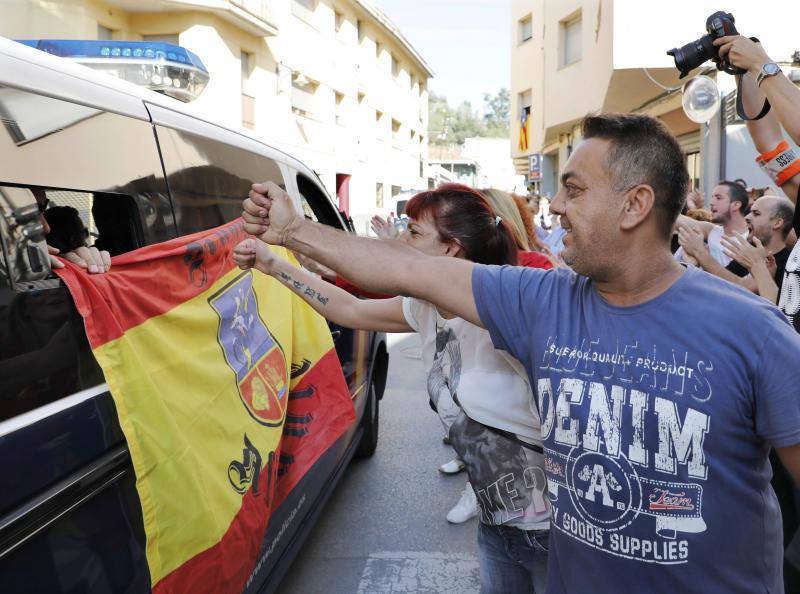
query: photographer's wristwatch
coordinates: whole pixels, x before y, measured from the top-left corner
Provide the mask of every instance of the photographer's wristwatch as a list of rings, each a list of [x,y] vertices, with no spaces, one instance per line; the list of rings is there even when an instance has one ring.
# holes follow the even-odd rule
[[[756,82],[759,87],[766,78],[776,75],[781,73],[781,69],[779,65],[773,62],[766,62],[761,68],[757,76]]]

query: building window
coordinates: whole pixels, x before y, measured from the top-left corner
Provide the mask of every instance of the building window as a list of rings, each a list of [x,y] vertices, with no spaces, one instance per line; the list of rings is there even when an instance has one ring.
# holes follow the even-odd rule
[[[529,40],[533,37],[532,30],[532,15],[528,15],[528,16],[518,21],[518,43],[521,44]]]
[[[345,19],[344,15],[338,12],[334,12],[335,18],[335,31],[339,33],[345,21]]]
[[[530,115],[531,106],[532,102],[532,94],[531,90],[527,90],[518,94],[518,104],[520,116],[521,117]]]
[[[365,93],[362,92],[358,92],[357,96],[358,102],[359,104],[363,104],[365,100]]]
[[[399,120],[392,119],[392,137],[395,142],[399,142],[400,140],[401,122],[397,121]]]
[[[391,188],[391,194],[393,198],[400,194],[402,190],[401,186],[392,185]]]
[[[376,110],[376,119],[375,117],[376,124],[381,124],[382,122],[383,117],[383,113],[380,111]]]
[[[360,42],[363,40],[364,32],[363,22],[360,19],[356,21],[356,25],[358,41]]]
[[[316,112],[315,96],[318,84],[299,73],[294,73],[292,79],[292,97],[291,95],[292,111],[297,114],[308,117]]]
[[[242,125],[247,128],[251,129],[255,129],[255,98],[250,89],[251,85],[251,78],[254,68],[255,61],[253,54],[245,51],[240,51],[241,75],[242,116]]]
[[[107,27],[98,24],[97,29],[97,40],[113,40],[113,30]]]
[[[383,208],[384,204],[384,192],[383,183],[376,183],[376,206],[379,208]]]
[[[379,59],[383,48],[382,44],[376,41],[376,59]]]
[[[560,66],[565,66],[576,62],[580,60],[582,56],[582,17],[580,11],[577,14],[565,20],[560,22],[561,46]]]
[[[177,33],[175,34],[144,35],[142,37],[143,41],[156,42],[168,43],[176,45],[179,45],[179,37]]]
[[[344,121],[343,112],[343,104],[345,95],[341,93],[335,92],[335,121],[337,125],[343,125]]]
[[[400,66],[399,62],[393,54],[391,59],[392,67],[392,75],[395,79],[399,76],[400,72]]]

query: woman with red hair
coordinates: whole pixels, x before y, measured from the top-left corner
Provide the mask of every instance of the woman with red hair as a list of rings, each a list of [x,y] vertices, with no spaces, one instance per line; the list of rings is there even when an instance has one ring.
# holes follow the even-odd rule
[[[363,300],[273,255],[266,243],[250,238],[235,247],[234,258],[241,269],[255,268],[278,279],[329,320],[346,327],[387,332],[417,332],[421,335],[423,361],[428,369],[427,387],[431,405],[445,425],[451,444],[465,464],[470,483],[463,497],[476,503],[480,517],[478,537],[482,592],[545,592],[549,519],[538,412],[527,377],[519,362],[494,347],[487,331],[419,299],[403,297]],[[427,255],[461,258],[484,264],[516,265],[519,252],[511,231],[479,192],[462,185],[450,184],[414,196],[405,207],[410,221],[408,231],[397,243],[397,249],[415,249]]]

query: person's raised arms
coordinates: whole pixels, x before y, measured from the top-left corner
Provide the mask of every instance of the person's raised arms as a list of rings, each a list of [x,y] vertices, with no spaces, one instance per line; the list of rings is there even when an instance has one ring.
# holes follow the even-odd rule
[[[247,270],[253,268],[276,279],[299,296],[325,318],[341,326],[356,329],[389,332],[413,332],[404,317],[401,298],[377,300],[362,300],[273,254],[268,245],[256,239],[245,239],[234,248],[233,257],[240,269]]]
[[[302,253],[327,266],[363,289],[378,293],[413,296],[430,302],[440,308],[477,325],[481,325],[472,291],[472,279],[473,263],[459,258],[426,256],[402,242],[394,240],[379,240],[355,236],[306,219],[297,213],[288,194],[273,182],[255,185],[243,205],[246,231],[267,243],[285,246],[293,251]]]
[[[760,87],[768,99],[779,121],[796,144],[800,144],[800,91],[784,74],[780,73],[776,75],[764,78]],[[773,61],[767,54],[761,45],[744,36],[727,36],[714,40],[714,45],[718,46],[720,58],[727,59],[733,65],[747,71],[751,76],[756,77],[764,65]]]

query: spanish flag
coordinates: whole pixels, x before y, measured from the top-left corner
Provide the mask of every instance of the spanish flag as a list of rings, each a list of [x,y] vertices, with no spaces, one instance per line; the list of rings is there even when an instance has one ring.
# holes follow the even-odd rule
[[[147,557],[154,593],[241,593],[255,567],[270,515],[318,458],[346,431],[356,417],[326,321],[271,277],[235,268],[231,256],[233,246],[246,236],[241,219],[216,229],[154,245],[114,258],[110,273],[90,276],[70,264],[59,272],[85,321],[87,335],[110,388],[131,455],[144,519]],[[283,429],[288,416],[292,426]]]

